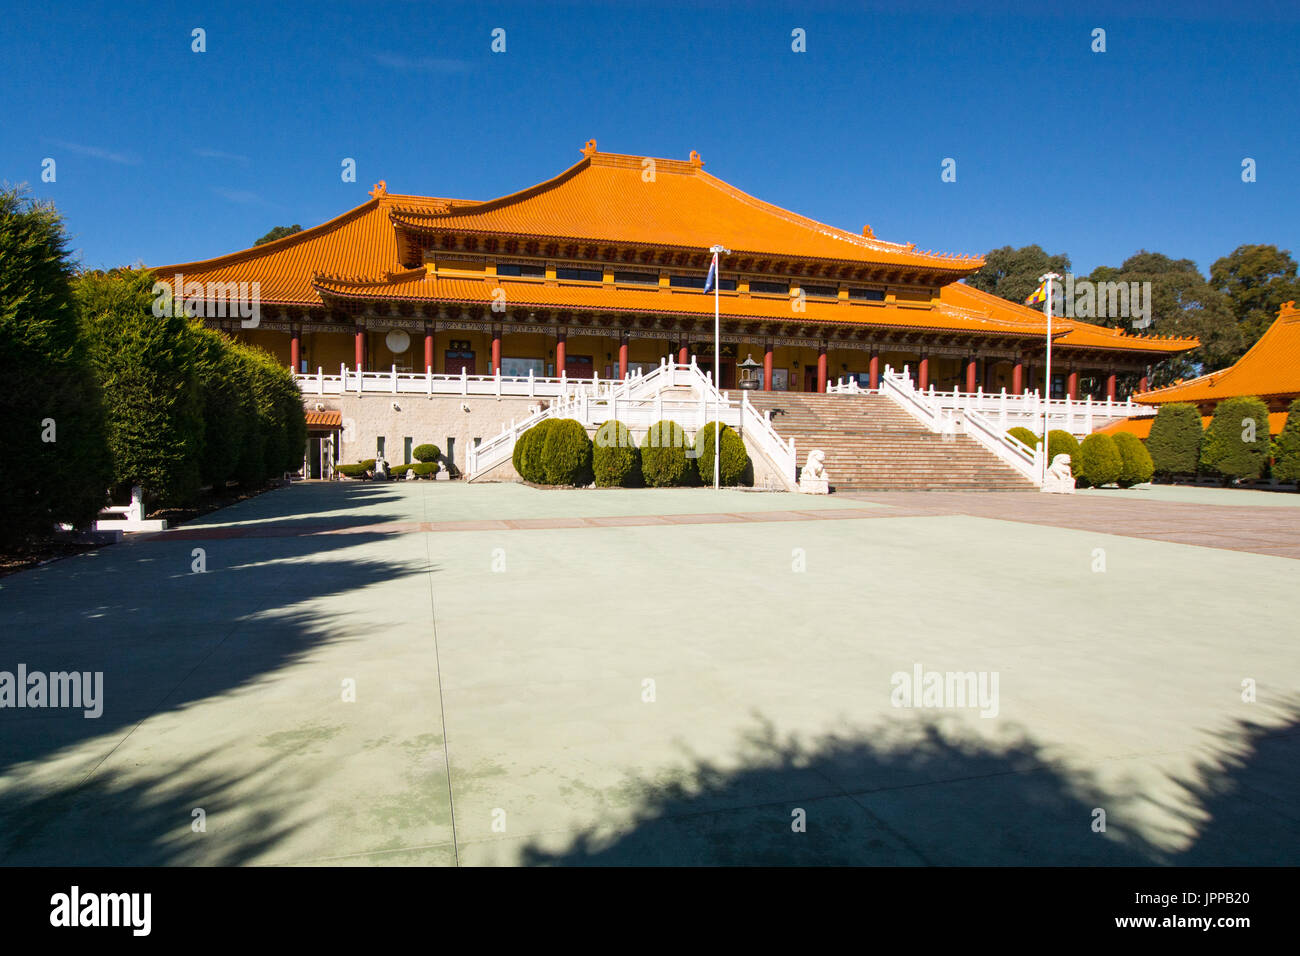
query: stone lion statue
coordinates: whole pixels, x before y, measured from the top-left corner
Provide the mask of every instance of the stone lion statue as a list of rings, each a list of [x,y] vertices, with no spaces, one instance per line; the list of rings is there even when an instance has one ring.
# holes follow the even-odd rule
[[[1047,493],[1070,494],[1075,493],[1075,480],[1072,474],[1070,455],[1062,453],[1055,456],[1049,466],[1042,490]]]
[[[829,479],[824,466],[825,455],[821,449],[814,449],[808,452],[805,464],[800,474],[799,485],[799,490],[804,493],[817,494],[829,494]]]

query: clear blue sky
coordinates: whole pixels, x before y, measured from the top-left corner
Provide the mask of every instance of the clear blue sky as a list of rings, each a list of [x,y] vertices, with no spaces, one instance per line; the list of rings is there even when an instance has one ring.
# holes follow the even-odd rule
[[[393,192],[488,199],[548,178],[572,163],[592,136],[603,150],[681,158],[698,149],[710,172],[761,198],[854,232],[869,222],[879,237],[933,250],[974,253],[1033,242],[1071,255],[1076,271],[1119,262],[1141,247],[1193,259],[1203,268],[1244,242],[1274,243],[1295,252],[1300,156],[1297,98],[1300,3],[1064,4],[1069,12],[1042,12],[1038,4],[917,2],[771,5],[707,3],[502,4],[261,2],[246,4],[19,4],[6,0],[0,46],[0,180],[28,183],[64,211],[82,262],[91,267],[188,261],[245,248],[275,224],[316,225],[366,200],[370,185],[383,178]],[[357,183],[340,182],[342,158],[357,159]],[[190,30],[206,29],[207,53],[192,54]],[[1106,29],[1107,53],[1090,52],[1092,28]],[[57,183],[40,182],[44,157],[57,159]],[[1242,158],[1257,160],[1258,182],[1241,182]],[[957,183],[939,179],[944,157],[957,160]],[[505,54],[490,53],[490,32],[506,29]],[[794,28],[806,30],[807,53],[790,51]]]

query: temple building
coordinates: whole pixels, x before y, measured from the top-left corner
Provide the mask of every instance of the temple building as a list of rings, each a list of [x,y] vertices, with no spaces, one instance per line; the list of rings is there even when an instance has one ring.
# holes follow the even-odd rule
[[[343,429],[350,414],[340,401],[325,400],[325,377],[350,394],[355,373],[434,376],[620,380],[658,366],[661,360],[696,361],[724,390],[736,387],[737,367],[750,357],[760,364],[762,390],[824,393],[836,381],[875,390],[886,367],[904,370],[918,388],[1019,395],[1044,388],[1045,323],[1042,313],[976,290],[961,281],[984,265],[978,256],[934,252],[828,226],[753,197],[708,173],[696,152],[684,161],[599,152],[590,140],[577,163],[549,180],[497,199],[478,201],[393,194],[380,181],[366,202],[323,224],[241,252],[157,269],[160,278],[215,288],[257,283],[261,308],[256,328],[241,328],[239,318],[208,318],[208,322],[279,356],[299,373],[314,430]],[[1052,398],[1115,400],[1144,390],[1151,365],[1197,341],[1142,335],[1065,318],[1054,321]],[[380,419],[372,401],[355,448],[343,448],[342,457],[354,461],[399,426]],[[703,291],[714,244],[731,250],[722,257],[720,292],[721,355],[714,356],[714,294]],[[477,418],[424,427],[445,433],[445,442],[477,445],[490,426]],[[509,409],[482,410],[467,400],[463,411],[499,427]]]
[[[1021,392],[1041,386],[1045,328],[1041,313],[975,290],[959,281],[984,265],[978,256],[934,253],[825,225],[756,199],[704,171],[697,153],[684,161],[597,152],[593,140],[575,165],[539,185],[486,202],[392,194],[378,183],[369,201],[324,224],[257,247],[210,260],[160,267],[160,276],[183,275],[185,282],[258,282],[262,317],[257,330],[239,330],[237,320],[211,322],[277,354],[301,373],[353,369],[483,374],[616,377],[657,364],[661,357],[696,355],[705,368],[713,367],[713,295],[702,294],[711,245],[721,243],[732,251],[722,262],[720,385],[733,388],[736,363],[752,353],[763,364],[766,389],[816,391],[848,375],[873,388],[882,366],[908,367],[920,388]],[[1123,398],[1144,390],[1148,366],[1195,342],[1140,335],[1061,318],[1053,346],[1053,397]]]

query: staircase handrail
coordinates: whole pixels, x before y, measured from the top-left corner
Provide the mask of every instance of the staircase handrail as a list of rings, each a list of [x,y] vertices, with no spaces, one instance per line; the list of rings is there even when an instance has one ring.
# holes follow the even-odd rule
[[[773,463],[786,483],[788,490],[794,490],[797,458],[794,438],[782,439],[771,423],[770,412],[761,413],[750,403],[747,391],[742,391],[741,412],[742,436],[746,434],[752,436],[755,442],[763,452]]]

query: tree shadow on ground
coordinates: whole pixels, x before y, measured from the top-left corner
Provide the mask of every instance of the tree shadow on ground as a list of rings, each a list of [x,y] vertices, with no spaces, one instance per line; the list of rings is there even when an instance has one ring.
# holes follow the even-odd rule
[[[1067,767],[1020,730],[994,742],[940,721],[894,724],[808,740],[781,735],[763,720],[745,739],[734,764],[725,768],[693,757],[671,772],[630,779],[623,792],[636,795],[630,825],[624,816],[584,830],[561,848],[536,837],[522,850],[521,862],[530,865],[1239,865],[1293,864],[1300,856],[1300,816],[1287,801],[1300,783],[1300,709],[1290,706],[1280,726],[1241,721],[1218,735],[1218,753],[1199,765],[1194,780],[1171,780],[1179,796],[1158,806],[1133,783],[1101,785],[1094,775]],[[1097,809],[1106,810],[1106,832],[1094,831]],[[797,811],[807,814],[805,832],[795,830]],[[1191,824],[1190,844],[1182,826]]]

